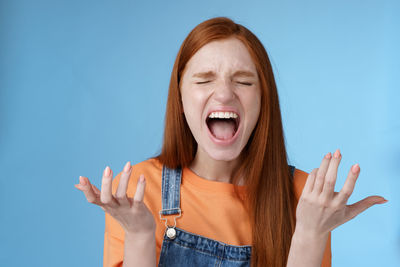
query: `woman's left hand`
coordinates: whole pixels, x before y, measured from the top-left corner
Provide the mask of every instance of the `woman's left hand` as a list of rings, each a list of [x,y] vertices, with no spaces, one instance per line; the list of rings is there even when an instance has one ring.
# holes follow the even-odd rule
[[[337,149],[333,156],[329,153],[324,157],[319,168],[313,170],[308,177],[297,207],[296,214],[296,230],[309,236],[320,238],[325,237],[335,228],[352,219],[359,214],[375,204],[382,204],[388,202],[382,196],[369,196],[362,200],[351,205],[346,204],[353,191],[355,184],[360,172],[360,168],[358,164],[353,165],[350,170],[344,185],[340,192],[334,192],[335,185],[337,177],[337,172],[341,157],[340,151]]]

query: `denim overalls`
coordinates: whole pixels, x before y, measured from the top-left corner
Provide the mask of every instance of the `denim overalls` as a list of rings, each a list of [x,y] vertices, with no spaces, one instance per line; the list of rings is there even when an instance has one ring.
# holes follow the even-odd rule
[[[180,188],[182,172],[181,168],[175,169],[170,169],[163,165],[162,176],[162,209],[160,212],[160,219],[164,220],[167,228],[165,232],[159,259],[159,267],[182,266],[207,266],[230,267],[246,267],[250,266],[251,246],[237,246],[231,245],[188,232],[176,227],[176,218],[181,217],[180,200]],[[162,215],[178,215],[174,217],[174,226],[167,226],[167,219]],[[292,177],[294,172],[295,167],[290,165],[289,166]]]

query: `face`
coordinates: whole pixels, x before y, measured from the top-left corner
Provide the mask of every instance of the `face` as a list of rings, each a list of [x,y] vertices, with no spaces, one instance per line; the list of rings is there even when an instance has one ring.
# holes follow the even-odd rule
[[[260,113],[261,93],[256,67],[245,45],[235,37],[223,40],[214,41],[205,45],[193,55],[186,65],[181,82],[181,91],[182,101],[185,117],[192,133],[198,145],[197,155],[208,156],[215,160],[231,161],[238,157],[246,144],[257,122]]]

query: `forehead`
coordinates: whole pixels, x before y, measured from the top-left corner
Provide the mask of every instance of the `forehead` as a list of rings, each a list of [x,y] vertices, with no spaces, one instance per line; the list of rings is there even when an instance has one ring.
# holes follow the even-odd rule
[[[187,63],[185,73],[190,74],[195,72],[204,71],[229,72],[233,72],[239,69],[250,71],[257,73],[255,65],[247,48],[241,41],[235,38],[230,38],[228,39],[213,41],[205,45],[198,50]]]

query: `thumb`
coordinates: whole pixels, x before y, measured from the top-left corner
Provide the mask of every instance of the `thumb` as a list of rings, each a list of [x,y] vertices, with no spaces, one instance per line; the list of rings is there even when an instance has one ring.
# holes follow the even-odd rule
[[[384,198],[380,196],[369,196],[351,205],[347,205],[348,211],[348,220],[350,220],[367,209],[376,204],[382,204],[387,202],[388,201]]]

